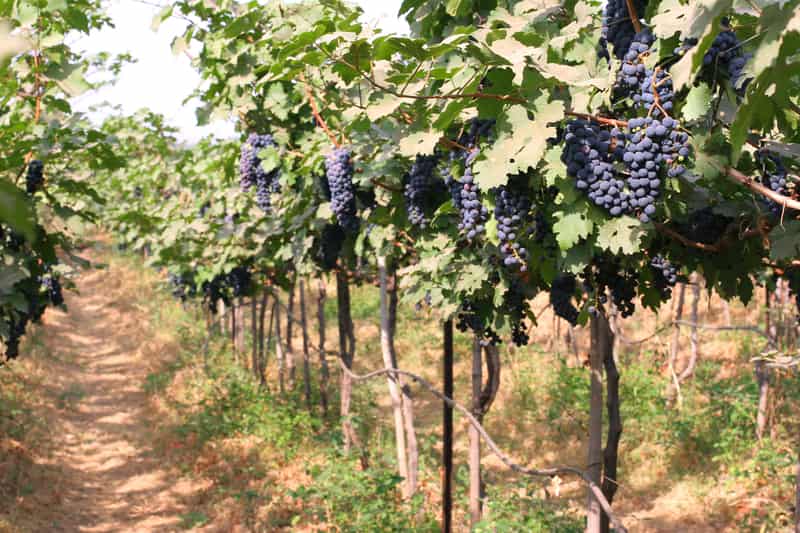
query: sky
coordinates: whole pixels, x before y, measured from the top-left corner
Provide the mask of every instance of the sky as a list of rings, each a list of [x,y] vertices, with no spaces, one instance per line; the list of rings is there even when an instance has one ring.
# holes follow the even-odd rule
[[[91,118],[100,121],[110,110],[98,106],[104,102],[120,107],[123,114],[132,114],[143,107],[166,116],[168,122],[180,129],[179,137],[190,143],[210,134],[222,137],[235,136],[233,122],[219,121],[203,127],[196,126],[195,111],[199,104],[198,100],[183,102],[199,85],[202,80],[186,55],[175,56],[171,50],[172,39],[184,31],[186,23],[177,18],[172,18],[164,22],[156,33],[150,29],[153,17],[160,9],[156,2],[133,0],[110,0],[108,10],[115,27],[97,31],[74,42],[75,49],[89,54],[104,51],[114,54],[130,53],[138,62],[124,66],[114,85],[84,94],[72,100],[73,108],[77,111],[87,112]],[[407,31],[407,24],[396,15],[402,0],[353,0],[364,9],[364,22],[377,25],[388,32],[402,33]]]

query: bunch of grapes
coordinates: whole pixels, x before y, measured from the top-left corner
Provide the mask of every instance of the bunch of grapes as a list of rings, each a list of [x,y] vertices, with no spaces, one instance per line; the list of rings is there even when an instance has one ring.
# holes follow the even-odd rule
[[[481,335],[480,344],[483,346],[496,345],[501,343],[499,336],[490,328],[485,326],[484,319],[480,317],[474,304],[469,301],[464,301],[457,316],[456,328],[463,333],[470,331],[477,335]]]
[[[714,244],[720,240],[726,232],[733,220],[732,218],[722,215],[714,213],[709,205],[698,210],[691,212],[687,221],[678,225],[678,229],[681,234],[693,241],[705,244]]]
[[[648,115],[659,118],[670,112],[673,108],[674,89],[672,79],[667,70],[659,67],[654,70],[647,70],[640,86],[640,91],[638,95],[634,95],[633,99],[637,107],[643,107],[648,111]]]
[[[202,289],[206,303],[208,304],[212,312],[216,312],[218,306],[218,302],[221,301],[227,305],[231,302],[226,289],[226,277],[223,275],[217,275],[210,281],[203,282]]]
[[[787,187],[788,181],[787,177],[788,173],[781,157],[763,150],[756,152],[756,157],[762,168],[761,183],[769,187],[772,191],[785,196],[789,196],[789,191]],[[782,205],[771,200],[766,200],[768,208],[773,215],[777,217],[781,216],[783,209]]]
[[[649,29],[645,28],[634,36],[632,38],[630,44],[625,50],[622,55],[622,64],[617,74],[617,78],[614,89],[617,98],[631,97],[635,99],[641,89],[648,72],[643,60],[651,51],[651,47],[656,40]],[[623,6],[626,0],[622,0]]]
[[[32,194],[41,189],[44,184],[43,168],[44,166],[42,160],[31,160],[27,167],[26,180],[26,189],[29,194]]]
[[[331,195],[331,207],[342,229],[347,232],[354,233],[358,231],[359,221],[356,215],[355,188],[353,182],[354,167],[352,162],[351,151],[347,148],[336,148],[326,158],[325,162],[327,179]]]
[[[314,243],[315,255],[314,260],[323,270],[328,271],[335,268],[346,236],[341,227],[337,224],[327,224],[323,229],[320,236],[316,238]]]
[[[562,274],[553,281],[550,291],[550,302],[556,315],[574,326],[577,324],[579,313],[576,307],[573,305],[572,300],[576,287],[576,280],[574,275],[570,274]]]
[[[256,203],[264,212],[269,212],[271,208],[271,195],[280,191],[280,186],[279,182],[280,172],[279,168],[266,172],[261,165],[262,161],[258,155],[259,151],[265,148],[277,146],[272,136],[268,134],[262,135],[253,133],[249,135],[246,143],[242,145],[240,159],[240,183],[242,190],[246,191],[255,185],[256,191]]]
[[[196,295],[197,289],[194,276],[187,272],[179,274],[171,273],[168,276],[170,284],[172,287],[172,296],[185,302]]]
[[[19,347],[20,341],[26,330],[29,320],[30,320],[27,314],[21,314],[17,319],[10,316],[6,318],[6,322],[10,336],[5,341],[6,347],[6,351],[5,355],[7,359],[16,359],[19,355]]]
[[[666,168],[668,177],[678,177],[686,171],[682,162],[689,154],[688,135],[676,129],[679,123],[668,116],[660,120],[647,117],[631,119],[628,123],[623,161],[629,172],[627,183],[630,193],[627,203],[630,210],[641,210],[640,219],[646,223],[656,211],[655,200],[659,197],[662,177],[661,170]]]
[[[134,187],[133,193],[133,197],[136,199],[141,199],[143,196],[143,191],[142,187],[138,185]]]
[[[51,273],[50,275],[42,279],[42,285],[52,305],[59,306],[64,303],[62,288],[59,278]]]
[[[742,46],[735,33],[729,26],[728,21],[723,21],[723,24],[726,28],[717,35],[703,58],[703,65],[706,67],[714,67],[715,71],[717,67],[722,67],[727,75],[731,85],[735,88],[739,85],[739,81],[742,75],[744,67],[751,56],[742,51]],[[741,94],[747,86],[747,80],[741,85],[740,92]]]
[[[613,216],[619,216],[632,210],[631,196],[625,189],[625,183],[618,176],[613,164],[617,160],[624,154],[625,136],[617,127],[609,131],[585,119],[575,119],[567,123],[564,137],[566,144],[562,154],[562,161],[566,164],[568,174],[576,180],[576,187],[585,192],[596,205],[603,208]]]
[[[593,280],[597,294],[603,294],[608,290],[615,305],[623,317],[629,317],[634,313],[635,309],[634,301],[638,284],[638,276],[635,270],[622,268],[619,262],[612,258],[600,257],[595,262],[595,269],[593,275]]]
[[[657,255],[649,262],[654,275],[654,285],[661,295],[663,300],[669,299],[671,295],[672,289],[678,281],[679,269],[667,259],[661,255]]]
[[[405,178],[404,193],[408,217],[411,224],[423,228],[429,223],[428,217],[431,210],[436,207],[436,200],[440,195],[444,186],[443,180],[434,175],[439,162],[439,157],[435,155],[417,155],[409,173]]]
[[[517,266],[522,273],[528,269],[526,263],[528,256],[528,251],[518,242],[518,238],[521,234],[523,228],[530,220],[531,201],[526,194],[525,188],[510,184],[496,188],[494,216],[498,224],[497,234],[500,241],[500,250],[503,260],[503,264],[510,269]]]
[[[458,144],[466,149],[451,152],[450,163],[459,160],[463,162],[465,170],[460,181],[455,179],[447,165],[442,168],[441,172],[445,184],[451,195],[453,205],[459,212],[460,220],[458,228],[469,240],[473,240],[485,232],[485,225],[489,215],[488,210],[480,200],[481,191],[474,178],[472,165],[480,153],[478,146],[480,139],[489,136],[495,123],[494,120],[473,119],[469,123],[469,128],[458,138]]]
[[[627,7],[626,0],[607,0],[603,14],[599,50],[600,56],[610,60],[607,48],[609,43],[612,45],[614,57],[622,60],[634,40],[635,28]],[[632,4],[637,13],[643,13],[647,5],[646,0],[633,0]]]
[[[250,289],[252,278],[250,271],[246,266],[237,266],[228,273],[226,277],[226,282],[232,289],[234,297],[238,297],[246,295]]]
[[[524,283],[517,278],[513,278],[508,289],[504,292],[502,309],[508,316],[511,322],[511,326],[512,342],[517,346],[525,346],[529,341],[526,324],[524,320],[529,311],[529,305]]]

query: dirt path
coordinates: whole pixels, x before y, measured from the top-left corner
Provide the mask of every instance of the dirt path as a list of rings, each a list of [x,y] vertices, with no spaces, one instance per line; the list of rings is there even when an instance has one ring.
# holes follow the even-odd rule
[[[143,387],[150,363],[143,356],[153,357],[149,317],[123,294],[122,272],[113,268],[84,273],[77,282],[79,293],[66,295],[69,312],[48,311],[41,333],[51,360],[43,362],[45,374],[41,417],[50,425],[51,452],[35,461],[37,467],[47,472],[41,479],[50,486],[34,487],[36,502],[29,502],[30,513],[16,512],[21,530],[80,532],[155,532],[180,530],[186,502],[197,488],[166,469],[153,450],[149,437],[152,424],[148,407],[149,401]]]

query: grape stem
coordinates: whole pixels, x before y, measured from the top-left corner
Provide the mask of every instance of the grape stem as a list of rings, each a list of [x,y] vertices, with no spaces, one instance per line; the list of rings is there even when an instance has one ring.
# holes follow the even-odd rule
[[[660,223],[653,223],[657,231],[689,247],[714,253],[720,252],[730,244],[731,240],[729,236],[731,228],[727,228],[718,241],[712,244],[696,242],[689,239],[675,230],[664,224]],[[738,234],[738,240],[743,240],[758,236],[765,238],[770,229],[769,224],[760,224],[758,228],[744,231]]]
[[[568,111],[564,115],[580,118],[587,120],[593,121],[601,124],[619,127],[627,127],[627,121],[619,120],[611,118],[601,117],[583,113],[580,113]]]
[[[800,211],[800,201],[798,201],[773,191],[750,177],[731,167],[724,167],[723,172],[736,181],[744,185],[754,191],[768,198],[781,206],[785,209],[791,209],[796,211]]]
[[[335,147],[339,148],[341,145],[320,114],[314,97],[311,85],[308,83],[304,74],[300,74],[300,80],[306,85],[306,94],[310,104],[314,118],[323,129]]]
[[[327,52],[324,48],[317,48],[331,60],[346,66],[354,71],[376,89],[396,97],[418,100],[441,100],[464,99],[490,99],[521,104],[527,104],[527,100],[516,96],[481,92],[463,93],[454,93],[435,95],[427,95],[411,94],[396,90],[379,83],[357,66],[340,57],[336,57]]]
[[[635,32],[637,33],[641,32],[641,26],[638,15],[634,6],[632,0],[626,0],[626,4],[630,19],[633,25]]]

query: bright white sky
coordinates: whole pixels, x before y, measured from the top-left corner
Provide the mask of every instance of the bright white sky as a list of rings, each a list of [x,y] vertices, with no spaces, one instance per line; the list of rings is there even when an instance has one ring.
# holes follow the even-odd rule
[[[220,121],[201,128],[196,126],[195,111],[198,101],[182,102],[200,83],[200,77],[190,64],[190,59],[185,55],[172,55],[171,44],[173,37],[182,33],[186,23],[176,18],[165,21],[156,33],[150,29],[154,14],[161,10],[153,3],[143,3],[137,0],[111,0],[108,10],[116,28],[106,28],[74,43],[75,48],[90,53],[105,51],[115,54],[127,52],[139,61],[123,68],[115,85],[82,95],[72,101],[75,111],[89,112],[90,108],[104,102],[120,107],[123,114],[131,114],[144,107],[167,117],[168,122],[180,128],[180,137],[191,143],[209,134],[225,137],[234,136],[233,123]],[[386,32],[403,33],[409,31],[405,22],[396,16],[402,0],[353,0],[365,11],[364,20],[382,27]],[[99,119],[108,114],[108,109],[89,113],[92,118]]]

